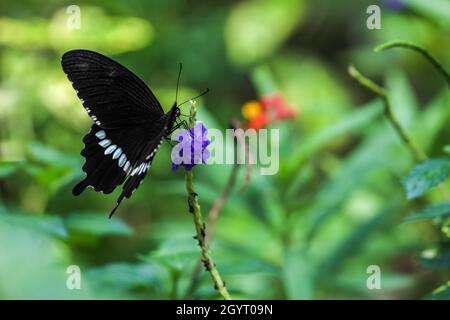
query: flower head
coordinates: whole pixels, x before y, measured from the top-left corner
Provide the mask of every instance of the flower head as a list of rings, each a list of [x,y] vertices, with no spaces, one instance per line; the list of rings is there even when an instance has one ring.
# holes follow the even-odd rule
[[[296,115],[296,110],[294,109],[286,103],[281,93],[274,93],[270,95],[264,96],[258,101],[250,101],[243,105],[242,112],[244,117],[248,120],[247,127],[250,128],[259,129],[265,127],[274,122],[290,118],[294,118]]]
[[[179,130],[178,137],[178,144],[172,149],[172,170],[176,171],[180,165],[189,171],[197,164],[206,163],[211,154],[207,148],[210,142],[207,137],[207,129],[200,121],[196,125],[188,130],[185,129]]]

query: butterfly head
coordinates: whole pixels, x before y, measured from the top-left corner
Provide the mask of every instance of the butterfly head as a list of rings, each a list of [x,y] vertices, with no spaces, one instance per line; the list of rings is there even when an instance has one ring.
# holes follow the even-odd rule
[[[178,108],[177,102],[174,102],[174,103],[171,108],[171,115],[172,117],[177,118],[179,115],[180,117],[181,112],[179,106]]]
[[[178,107],[176,102],[175,102],[172,108],[175,115],[175,117],[179,116],[181,113],[180,109]]]
[[[168,116],[167,125],[166,130],[167,128],[167,133],[171,133],[177,120],[181,113],[180,109],[178,107],[176,102],[175,102],[170,110],[167,114]]]

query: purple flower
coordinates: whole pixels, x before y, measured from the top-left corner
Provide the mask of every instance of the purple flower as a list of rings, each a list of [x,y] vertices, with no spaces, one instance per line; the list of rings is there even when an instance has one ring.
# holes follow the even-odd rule
[[[197,122],[189,131],[185,129],[179,130],[178,135],[178,144],[173,147],[171,156],[172,160],[172,170],[176,171],[179,166],[183,166],[188,171],[192,169],[196,164],[205,163],[210,156],[210,153],[207,147],[210,143],[207,137],[207,128],[201,122]]]

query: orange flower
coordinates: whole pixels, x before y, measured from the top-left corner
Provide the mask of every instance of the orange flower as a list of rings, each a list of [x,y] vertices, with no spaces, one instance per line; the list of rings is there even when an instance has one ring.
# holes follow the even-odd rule
[[[287,105],[282,94],[277,92],[267,96],[263,96],[259,101],[250,101],[244,104],[242,111],[244,117],[248,120],[247,127],[257,129],[263,128],[272,123],[286,119],[293,118],[296,116],[296,110]]]
[[[254,101],[250,101],[244,104],[242,108],[242,113],[244,117],[244,118],[249,119],[256,117],[262,113],[263,109],[261,104],[260,103],[260,102],[253,100]]]
[[[258,129],[266,127],[269,123],[269,118],[267,114],[263,113],[253,118],[248,121],[247,126],[248,128],[252,128],[258,130]]]

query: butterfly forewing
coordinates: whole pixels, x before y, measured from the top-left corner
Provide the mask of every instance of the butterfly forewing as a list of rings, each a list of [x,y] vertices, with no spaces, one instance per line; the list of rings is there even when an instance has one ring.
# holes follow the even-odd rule
[[[160,104],[148,87],[133,73],[118,63],[96,52],[85,50],[72,50],[64,54],[62,58],[62,66],[87,111],[96,124],[103,128],[116,128],[127,127],[141,124],[151,121],[157,121],[164,113]]]

